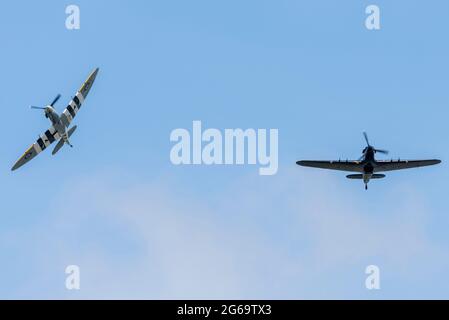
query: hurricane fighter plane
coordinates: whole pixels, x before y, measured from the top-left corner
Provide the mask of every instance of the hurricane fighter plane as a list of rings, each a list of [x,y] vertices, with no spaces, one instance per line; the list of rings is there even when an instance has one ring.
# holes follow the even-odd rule
[[[88,78],[77,92],[65,110],[60,114],[57,113],[54,106],[61,96],[62,95],[57,95],[55,99],[48,106],[40,107],[33,106],[30,108],[44,110],[45,117],[49,119],[51,123],[51,127],[46,131],[40,135],[36,142],[28,148],[25,152],[14,165],[12,168],[13,171],[27,163],[52,144],[53,142],[58,141],[52,153],[54,155],[66,144],[72,147],[69,138],[73,134],[77,127],[73,126],[69,128],[73,119],[81,107],[93,84],[99,70],[98,67],[90,74]]]
[[[385,177],[385,175],[378,172],[381,172],[406,169],[438,164],[442,161],[437,159],[423,160],[375,160],[375,153],[388,154],[388,151],[376,148],[370,145],[367,134],[363,133],[367,145],[362,152],[362,157],[357,160],[348,160],[344,161],[340,160],[332,161],[315,161],[305,160],[297,161],[296,163],[301,166],[353,172],[359,172],[355,174],[346,175],[348,179],[359,179],[363,180],[366,189],[368,189],[368,182],[372,179],[380,179]]]

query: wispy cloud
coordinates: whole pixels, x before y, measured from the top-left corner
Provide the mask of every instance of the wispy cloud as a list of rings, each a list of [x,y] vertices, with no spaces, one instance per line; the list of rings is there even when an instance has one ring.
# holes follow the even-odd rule
[[[50,214],[45,216],[39,228],[18,231],[3,236],[3,248],[27,256],[27,269],[42,276],[34,278],[23,277],[16,289],[2,292],[5,297],[56,298],[297,298],[442,297],[448,290],[429,291],[428,284],[437,281],[449,264],[449,259],[442,246],[432,241],[425,226],[429,217],[425,202],[412,188],[394,190],[382,200],[390,205],[388,212],[378,212],[376,207],[367,206],[366,198],[360,200],[331,175],[284,170],[278,176],[267,179],[255,175],[244,178],[211,197],[205,198],[200,194],[185,196],[178,191],[188,187],[176,185],[176,181],[130,182],[124,189],[120,175],[100,175],[81,178],[60,192]],[[364,288],[364,268],[370,263],[381,267],[382,290],[374,295]],[[64,267],[69,264],[78,264],[81,268],[81,291],[69,292],[64,289]]]

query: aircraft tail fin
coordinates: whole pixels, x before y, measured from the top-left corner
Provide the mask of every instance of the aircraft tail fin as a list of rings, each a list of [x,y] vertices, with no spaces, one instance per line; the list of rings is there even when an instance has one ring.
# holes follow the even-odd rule
[[[54,149],[53,148],[52,155],[54,155],[63,147],[65,143],[64,138],[61,138],[58,142]],[[68,130],[67,135],[69,137],[73,134],[77,127],[78,126],[74,126]]]
[[[363,175],[361,174],[351,174],[346,176],[349,179],[363,179]],[[385,178],[385,175],[383,174],[372,174],[371,178],[369,179],[378,179]]]

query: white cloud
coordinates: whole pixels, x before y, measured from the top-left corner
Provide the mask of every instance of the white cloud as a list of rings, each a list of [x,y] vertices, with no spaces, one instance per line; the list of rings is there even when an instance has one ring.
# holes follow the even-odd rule
[[[368,264],[378,264],[381,268],[383,297],[401,297],[401,292],[410,286],[427,290],[426,277],[433,281],[449,264],[444,249],[431,241],[425,224],[429,217],[425,202],[413,189],[400,187],[383,199],[371,198],[366,192],[355,195],[346,183],[329,174],[306,173],[298,170],[284,170],[275,177],[250,176],[240,180],[236,184],[209,198],[202,197],[201,192],[191,192],[195,197],[182,195],[178,191],[189,186],[175,186],[172,182],[156,181],[152,183],[130,182],[124,188],[120,176],[102,175],[83,178],[61,191],[52,211],[39,228],[4,236],[21,250],[24,244],[31,245],[30,269],[38,276],[34,280],[22,283],[14,295],[22,297],[125,298],[361,298],[369,297],[363,286],[365,277],[364,270]],[[64,267],[69,264],[78,264],[81,268],[81,292],[64,291]],[[384,201],[384,205],[373,207],[369,201]],[[416,291],[416,296],[432,294]],[[387,207],[389,212],[380,211]]]

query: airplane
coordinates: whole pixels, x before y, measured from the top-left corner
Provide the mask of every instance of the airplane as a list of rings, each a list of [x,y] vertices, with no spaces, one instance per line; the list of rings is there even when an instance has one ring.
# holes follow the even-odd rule
[[[387,150],[377,149],[370,144],[366,132],[363,133],[367,146],[363,149],[361,158],[357,160],[335,161],[321,161],[301,160],[296,162],[297,165],[308,167],[354,172],[358,172],[358,174],[352,174],[345,176],[349,179],[362,179],[365,185],[365,190],[368,190],[368,184],[371,179],[378,179],[385,178],[385,174],[379,174],[378,172],[390,171],[420,167],[434,165],[441,163],[441,160],[436,159],[424,160],[375,160],[375,153],[388,154]]]
[[[65,110],[59,115],[55,110],[54,106],[61,96],[59,93],[50,104],[44,107],[31,106],[32,109],[39,109],[44,110],[45,117],[49,119],[52,125],[48,130],[41,134],[35,143],[29,147],[14,165],[11,170],[16,170],[31,160],[57,140],[59,140],[52,152],[53,156],[66,144],[73,147],[69,140],[70,136],[73,134],[77,127],[76,125],[69,128],[71,123],[88,94],[95,80],[99,70],[97,67],[89,76],[88,78],[77,92]]]

